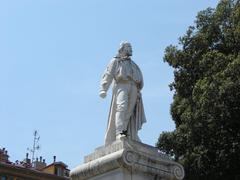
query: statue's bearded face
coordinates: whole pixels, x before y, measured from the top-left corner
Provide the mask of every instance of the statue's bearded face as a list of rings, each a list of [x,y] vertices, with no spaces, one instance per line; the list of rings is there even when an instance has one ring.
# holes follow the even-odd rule
[[[124,43],[126,44],[122,44],[122,46],[119,50],[119,54],[123,55],[124,56],[132,56],[132,48],[130,43]]]
[[[130,44],[126,44],[124,47],[124,51],[127,56],[132,56],[132,48]]]

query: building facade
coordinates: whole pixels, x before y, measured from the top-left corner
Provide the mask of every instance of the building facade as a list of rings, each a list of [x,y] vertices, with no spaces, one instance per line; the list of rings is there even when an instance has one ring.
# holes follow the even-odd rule
[[[45,161],[41,156],[39,160],[38,158],[33,163],[28,157],[28,153],[23,161],[17,161],[14,163],[9,161],[9,156],[5,148],[1,149],[0,150],[0,180],[69,180],[69,170],[67,167],[67,165],[60,161],[56,162],[56,158],[54,155],[54,160],[52,164],[47,165]]]

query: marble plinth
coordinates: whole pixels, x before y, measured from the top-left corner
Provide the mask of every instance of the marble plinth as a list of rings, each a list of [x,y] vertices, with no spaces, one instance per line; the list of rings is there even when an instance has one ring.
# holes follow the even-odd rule
[[[89,155],[84,158],[84,164],[80,165],[75,168],[70,172],[70,176],[72,180],[134,180],[179,180],[183,179],[184,175],[184,171],[183,167],[179,164],[173,161],[167,156],[159,152],[157,148],[138,142],[129,140],[125,138],[121,138],[110,145],[103,147],[97,148],[93,153]]]

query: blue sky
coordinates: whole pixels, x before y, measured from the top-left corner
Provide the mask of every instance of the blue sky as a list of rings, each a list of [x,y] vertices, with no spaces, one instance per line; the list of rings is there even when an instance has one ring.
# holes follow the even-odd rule
[[[33,0],[0,0],[0,148],[6,147],[12,161],[24,159],[28,147],[32,147],[33,131],[38,130],[41,137],[40,141],[41,149],[37,152],[37,156],[43,156],[48,163],[52,163],[52,156],[56,155],[58,160],[65,162],[71,168],[83,162],[83,157],[92,152],[96,148],[103,145],[106,126],[111,97],[111,88],[107,98],[103,100],[98,95],[100,78],[110,59],[116,54],[119,44],[123,40],[127,40],[133,44],[133,59],[140,67],[144,76],[145,86],[142,91],[147,121],[139,133],[143,142],[154,146],[161,131],[172,131],[175,127],[169,112],[172,96],[168,86],[173,80],[173,71],[163,60],[164,50],[169,44],[178,44],[178,38],[186,32],[188,26],[193,25],[197,12],[208,7],[215,7],[218,1],[212,0],[195,1],[191,0],[170,0],[166,1],[156,0],[120,0],[43,0],[39,1]]]

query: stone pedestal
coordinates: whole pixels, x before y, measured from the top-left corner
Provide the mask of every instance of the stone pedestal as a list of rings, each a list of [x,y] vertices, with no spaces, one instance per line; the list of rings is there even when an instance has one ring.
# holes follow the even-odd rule
[[[84,164],[80,165],[75,168],[70,172],[70,176],[72,180],[134,180],[178,180],[183,179],[184,175],[184,171],[183,167],[179,164],[173,161],[167,156],[159,152],[158,152],[157,148],[141,143],[134,141],[129,140],[125,138],[120,138],[122,139],[116,141],[109,146],[97,148],[94,153],[89,155],[84,158]]]

